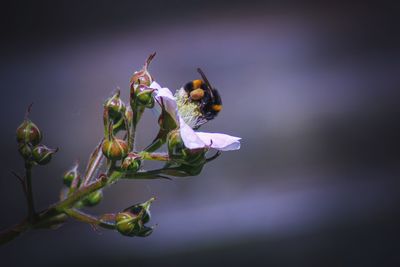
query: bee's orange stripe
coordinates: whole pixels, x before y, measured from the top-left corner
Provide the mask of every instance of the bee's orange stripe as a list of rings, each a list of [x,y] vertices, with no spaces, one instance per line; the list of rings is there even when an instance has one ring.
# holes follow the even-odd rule
[[[202,81],[200,80],[193,80],[192,84],[193,82],[193,90],[196,89],[200,88],[200,87],[202,83]]]
[[[213,105],[212,108],[213,110],[218,112],[222,110],[222,105]]]

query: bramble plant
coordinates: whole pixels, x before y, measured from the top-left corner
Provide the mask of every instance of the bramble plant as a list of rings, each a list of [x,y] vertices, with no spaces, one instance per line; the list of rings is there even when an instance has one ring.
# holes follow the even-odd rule
[[[152,234],[154,226],[147,225],[150,220],[150,207],[155,198],[129,207],[120,212],[103,214],[96,216],[83,212],[81,208],[95,206],[103,200],[103,189],[122,179],[150,179],[194,176],[200,173],[205,164],[217,158],[222,151],[235,150],[240,148],[240,138],[218,133],[194,132],[203,124],[217,116],[222,107],[221,99],[217,90],[211,86],[201,69],[197,69],[203,80],[194,80],[176,91],[175,95],[167,88],[162,88],[148,71],[148,67],[155,55],[155,52],[149,56],[142,69],[134,73],[130,81],[130,97],[128,106],[121,100],[119,89],[103,105],[104,136],[90,156],[85,171],[80,174],[78,162],[63,175],[64,187],[61,191],[58,202],[39,212],[35,211],[32,187],[32,169],[38,165],[47,165],[58,149],[49,148],[42,144],[42,131],[29,118],[31,106],[27,110],[24,121],[16,130],[18,149],[25,163],[25,175],[21,176],[13,172],[14,176],[21,182],[27,200],[28,212],[27,218],[18,224],[0,233],[0,245],[8,242],[29,229],[48,228],[54,229],[62,225],[69,217],[96,227],[116,230],[123,235],[144,237]],[[155,140],[142,151],[135,150],[135,133],[143,113],[147,109],[156,109],[159,114],[158,120],[159,130]],[[143,161],[159,161],[165,163],[162,168],[150,170],[143,169]],[[157,152],[166,143],[167,152]],[[217,152],[212,156],[207,156],[211,148]]]

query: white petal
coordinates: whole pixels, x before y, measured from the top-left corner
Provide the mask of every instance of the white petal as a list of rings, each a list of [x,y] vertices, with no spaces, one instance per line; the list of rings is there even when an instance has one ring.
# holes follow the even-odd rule
[[[196,132],[196,134],[201,141],[207,145],[211,145],[212,148],[223,151],[236,150],[240,149],[240,141],[238,141],[242,138],[231,136],[226,134],[216,133]]]
[[[149,87],[154,89],[158,89],[156,90],[161,89],[161,86],[155,81],[153,81],[150,85]]]
[[[168,88],[164,87],[162,88],[158,83],[154,81],[149,87],[157,90],[154,92],[154,96],[159,104],[163,104],[165,108],[165,109],[173,118],[177,118],[177,106],[175,98],[172,93]]]
[[[186,124],[182,118],[180,118],[180,134],[185,146],[190,149],[194,149],[201,148],[205,147],[206,145],[198,136],[196,132],[188,125]]]

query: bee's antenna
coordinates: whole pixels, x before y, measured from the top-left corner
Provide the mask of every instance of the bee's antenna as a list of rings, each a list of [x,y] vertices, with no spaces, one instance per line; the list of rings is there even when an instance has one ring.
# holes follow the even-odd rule
[[[211,95],[212,98],[213,96],[212,87],[206,76],[203,71],[199,68],[197,68],[197,70],[206,84],[209,89],[209,91]]]

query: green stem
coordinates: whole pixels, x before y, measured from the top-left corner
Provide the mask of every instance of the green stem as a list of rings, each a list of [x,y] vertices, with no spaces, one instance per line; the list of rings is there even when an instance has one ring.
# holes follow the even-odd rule
[[[28,211],[28,219],[30,223],[33,223],[35,219],[35,212],[33,195],[32,184],[32,164],[27,162],[26,162],[25,166],[26,176],[25,175],[26,183],[26,187]]]
[[[69,196],[64,200],[53,206],[52,209],[57,211],[62,212],[66,209],[72,207],[73,205],[84,197],[97,190],[103,187],[107,184],[107,177],[105,176],[100,176],[99,179],[92,183],[87,186],[80,188],[74,193]]]
[[[136,135],[137,126],[144,112],[145,108],[146,107],[141,106],[137,106],[136,104],[132,106],[133,113],[134,111],[132,122],[131,138],[132,142],[132,149],[135,150],[136,138],[135,139]]]
[[[30,226],[29,222],[27,220],[23,220],[23,221],[16,225],[8,229],[4,230],[0,232],[0,245],[2,245],[12,240],[18,236],[22,233],[28,230]]]
[[[94,216],[88,214],[76,209],[66,209],[65,212],[67,215],[79,221],[93,225],[97,225],[104,228],[111,229],[115,229],[115,224],[108,222],[103,221],[100,219],[99,219]]]
[[[148,160],[163,161],[169,161],[170,159],[169,155],[166,153],[149,153],[145,151],[139,153],[140,157],[144,160]]]

